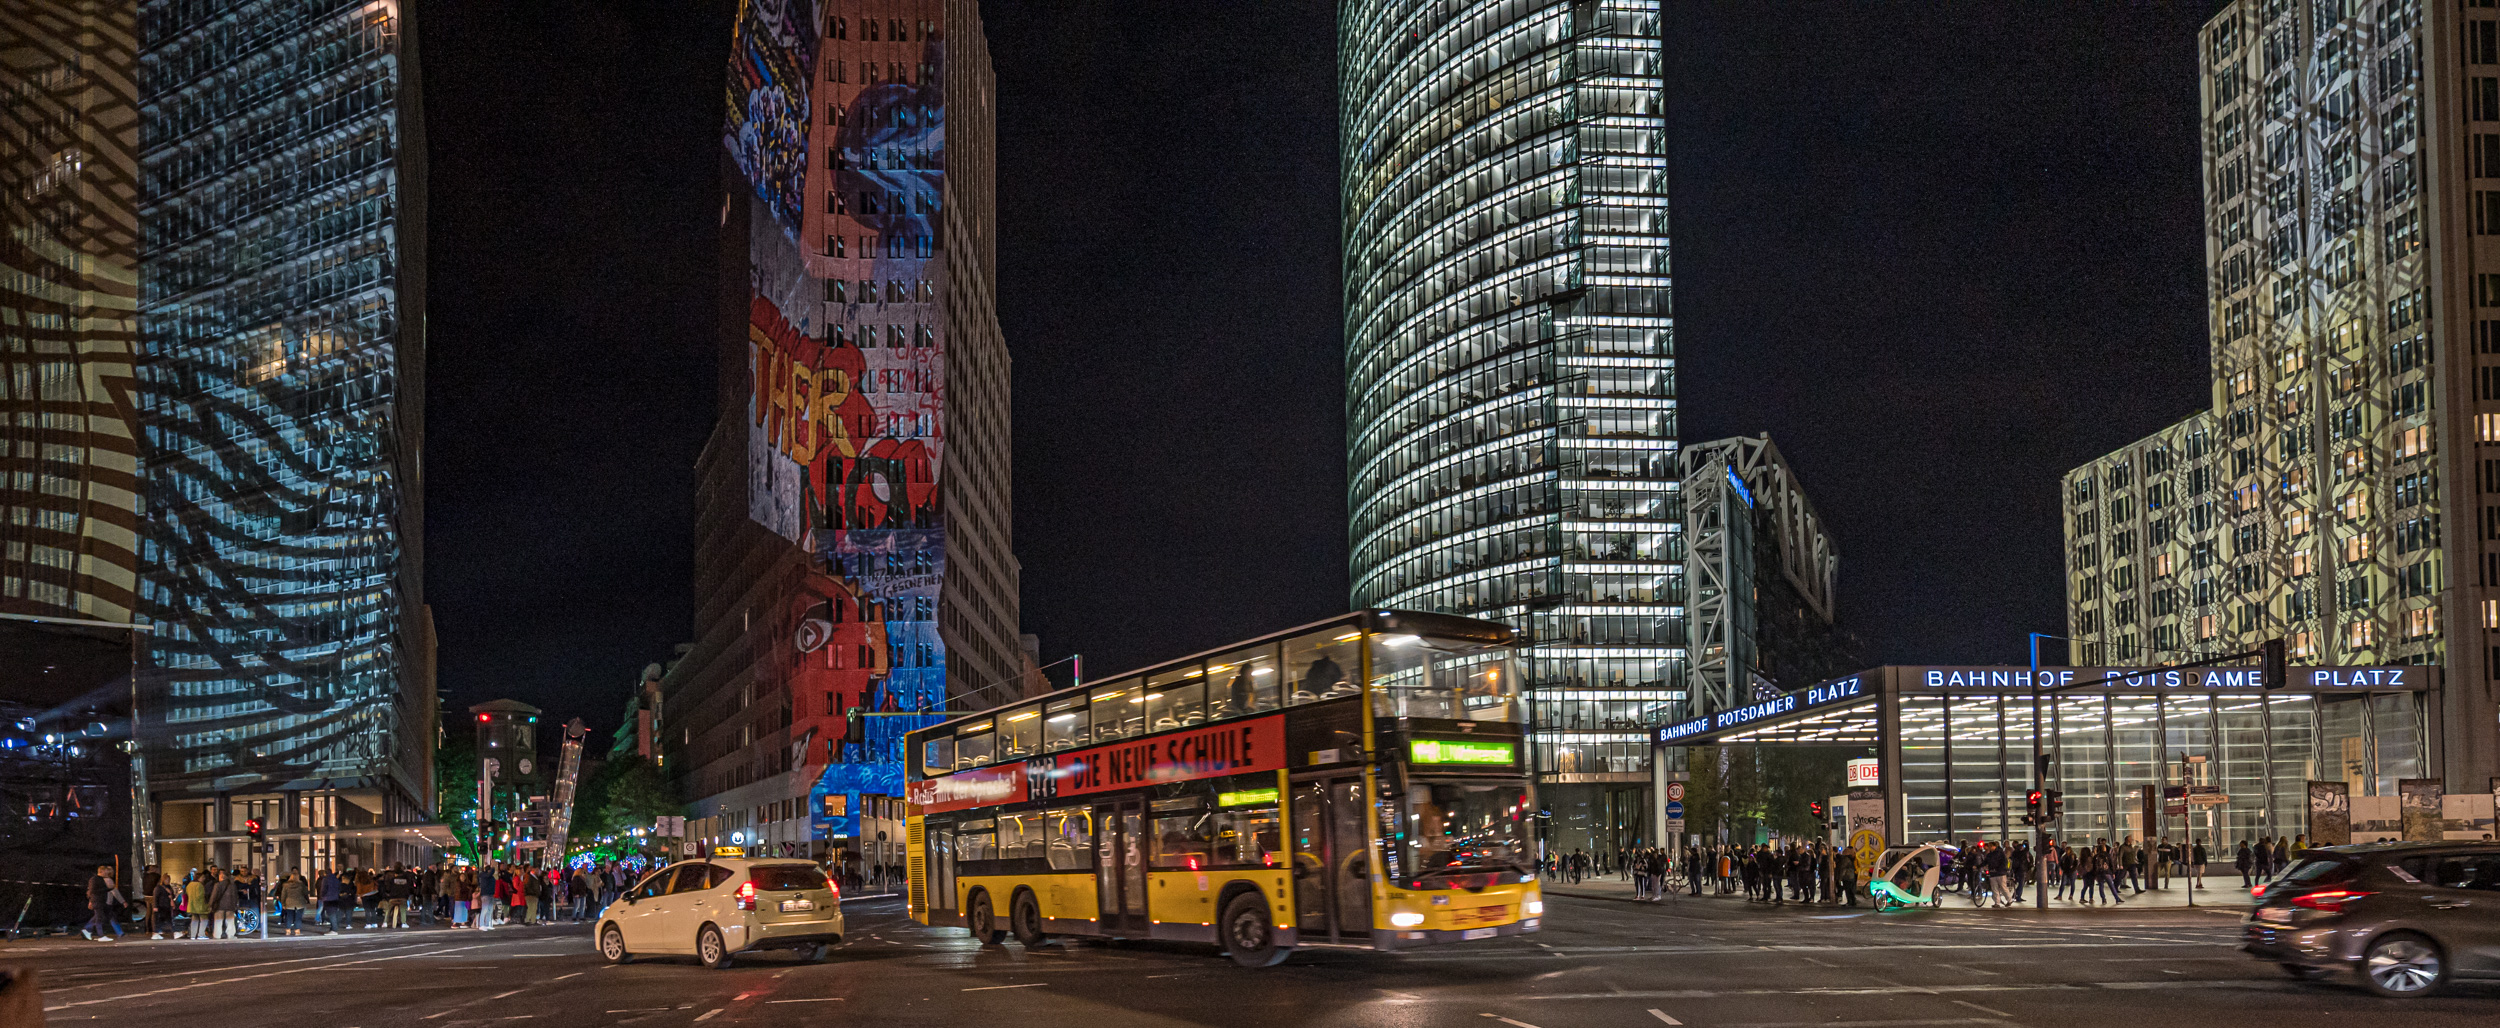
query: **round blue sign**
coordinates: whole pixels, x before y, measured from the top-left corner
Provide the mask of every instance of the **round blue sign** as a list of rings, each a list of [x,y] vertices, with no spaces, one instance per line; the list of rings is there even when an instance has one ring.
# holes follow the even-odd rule
[[[1684,812],[1684,804],[1680,801],[1669,801],[1666,806],[1666,816],[1672,819],[1681,819]]]

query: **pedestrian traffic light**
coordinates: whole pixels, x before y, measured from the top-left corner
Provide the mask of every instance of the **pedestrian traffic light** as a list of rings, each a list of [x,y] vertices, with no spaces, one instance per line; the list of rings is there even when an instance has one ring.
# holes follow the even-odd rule
[[[2277,690],[2287,687],[2286,653],[2284,640],[2277,638],[2268,640],[2261,646],[2261,685],[2264,690]]]
[[[2035,788],[2028,791],[2026,795],[2026,813],[2022,822],[2027,825],[2043,824],[2046,805],[2046,790]]]
[[[1825,805],[1821,800],[1809,802],[1809,813],[1818,824],[1827,825]]]
[[[255,842],[261,841],[264,836],[264,829],[262,823],[258,818],[245,820],[245,829],[250,839]]]
[[[2064,800],[2061,792],[2053,790],[2046,791],[2047,815],[2048,821],[2055,822],[2062,817]]]

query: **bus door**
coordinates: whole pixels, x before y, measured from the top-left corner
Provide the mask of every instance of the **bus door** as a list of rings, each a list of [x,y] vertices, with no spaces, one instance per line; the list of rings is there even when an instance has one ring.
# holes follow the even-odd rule
[[[1106,934],[1144,934],[1148,931],[1143,803],[1140,799],[1101,804],[1095,807],[1097,880],[1101,928]]]
[[[928,901],[932,924],[943,924],[956,913],[957,899],[955,853],[956,826],[949,824],[928,824],[925,831],[926,859],[929,870]]]
[[[1362,782],[1359,774],[1295,782],[1292,808],[1298,927],[1312,939],[1364,938],[1371,933],[1371,902]]]

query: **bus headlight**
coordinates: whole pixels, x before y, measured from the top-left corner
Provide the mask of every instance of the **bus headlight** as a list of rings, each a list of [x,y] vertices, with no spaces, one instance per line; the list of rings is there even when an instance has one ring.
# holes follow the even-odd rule
[[[1418,926],[1424,923],[1425,919],[1423,914],[1412,912],[1397,912],[1390,915],[1389,920],[1394,927],[1409,928]]]
[[[1525,915],[1530,916],[1541,916],[1544,911],[1544,904],[1540,898],[1525,902]]]

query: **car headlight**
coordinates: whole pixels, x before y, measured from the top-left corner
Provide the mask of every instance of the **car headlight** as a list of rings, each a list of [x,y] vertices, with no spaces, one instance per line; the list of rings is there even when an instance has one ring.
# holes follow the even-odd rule
[[[1540,916],[1544,911],[1544,905],[1541,899],[1537,899],[1528,901],[1525,906],[1525,913],[1529,916]]]
[[[1425,919],[1423,914],[1412,912],[1397,912],[1390,915],[1390,921],[1393,926],[1404,928],[1409,928],[1421,925]]]

